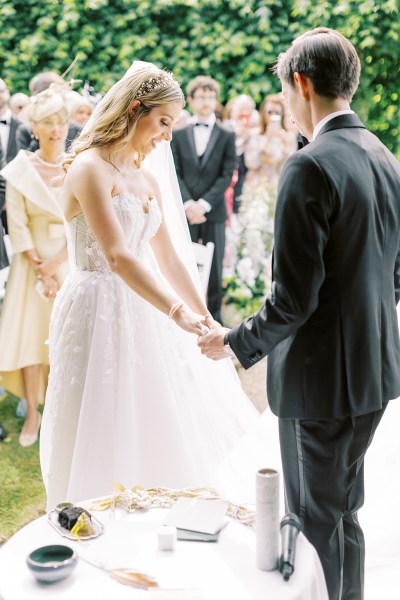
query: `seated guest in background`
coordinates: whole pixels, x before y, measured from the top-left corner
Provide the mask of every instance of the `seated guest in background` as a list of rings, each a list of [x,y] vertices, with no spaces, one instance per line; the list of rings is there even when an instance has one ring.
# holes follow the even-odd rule
[[[210,241],[214,243],[214,253],[211,268],[208,292],[208,308],[214,319],[221,321],[222,281],[222,267],[225,245],[225,222],[227,215],[224,193],[230,183],[236,162],[235,143],[235,135],[217,123],[215,113],[220,85],[209,76],[198,76],[189,83],[187,90],[188,102],[194,116],[193,123],[175,131],[171,146],[173,152],[177,174],[192,240],[206,244]]]
[[[49,88],[52,83],[61,85],[64,84],[64,80],[56,73],[51,71],[47,71],[38,74],[32,78],[29,84],[29,89],[32,96],[33,96]],[[17,150],[26,149],[32,152],[36,151],[39,147],[39,143],[32,131],[28,123],[22,123],[18,128],[16,136],[17,142]],[[70,122],[65,143],[65,150],[67,150],[72,142],[81,131],[81,126]]]
[[[29,96],[23,93],[19,92],[14,94],[10,97],[10,103],[9,101],[11,111],[14,117],[18,117],[19,114],[25,107],[29,102]]]
[[[13,255],[0,324],[0,347],[8,350],[0,355],[0,382],[3,387],[17,396],[27,398],[27,415],[19,438],[20,446],[31,446],[37,439],[41,419],[37,409],[38,403],[43,402],[46,389],[49,363],[47,344],[50,315],[55,295],[66,275],[68,270],[66,242],[61,204],[61,187],[53,182],[54,178],[63,175],[61,162],[68,126],[67,100],[64,92],[50,89],[38,95],[36,103],[30,103],[28,113],[30,125],[34,134],[40,142],[40,149],[34,152],[22,151],[0,172],[7,181],[6,195],[10,237]]]

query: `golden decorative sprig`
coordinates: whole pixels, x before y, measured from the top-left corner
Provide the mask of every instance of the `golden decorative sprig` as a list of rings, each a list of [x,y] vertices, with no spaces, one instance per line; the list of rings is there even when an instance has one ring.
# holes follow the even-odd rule
[[[227,514],[231,517],[250,528],[254,528],[255,522],[255,509],[253,505],[248,505],[231,502],[222,496],[213,488],[207,487],[176,489],[172,489],[163,487],[145,488],[139,486],[129,489],[118,483],[112,484],[118,491],[117,493],[95,501],[91,502],[87,509],[98,511],[106,510],[113,506],[114,507],[118,506],[126,510],[131,511],[140,509],[161,508],[167,508],[172,506],[179,497],[200,498],[210,500],[223,500],[228,503]]]
[[[134,569],[124,568],[107,569],[101,564],[92,560],[81,554],[79,554],[80,559],[81,559],[92,566],[101,570],[109,575],[120,583],[142,589],[146,589],[158,587],[160,586],[153,577]]]

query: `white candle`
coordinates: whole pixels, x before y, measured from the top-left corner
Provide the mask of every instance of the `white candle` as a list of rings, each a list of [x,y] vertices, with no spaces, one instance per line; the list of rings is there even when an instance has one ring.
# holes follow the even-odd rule
[[[158,546],[159,550],[165,551],[169,551],[174,550],[176,546],[177,536],[177,530],[175,526],[170,526],[166,525],[161,527],[158,531]]]
[[[259,569],[266,571],[270,571],[278,568],[279,558],[279,473],[275,470],[266,468],[258,471],[256,477],[256,509],[255,522],[256,544],[256,564]]]

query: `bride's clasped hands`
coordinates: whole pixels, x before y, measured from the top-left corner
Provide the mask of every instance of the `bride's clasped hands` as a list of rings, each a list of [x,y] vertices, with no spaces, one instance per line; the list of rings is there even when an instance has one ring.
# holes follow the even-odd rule
[[[203,335],[205,327],[208,327],[207,322],[208,315],[203,316],[193,311],[182,301],[175,304],[170,308],[169,316],[177,325],[187,332],[195,334],[199,336]]]

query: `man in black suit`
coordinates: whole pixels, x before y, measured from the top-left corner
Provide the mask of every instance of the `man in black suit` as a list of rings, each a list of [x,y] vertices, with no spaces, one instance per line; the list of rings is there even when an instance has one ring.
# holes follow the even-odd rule
[[[216,360],[233,351],[246,369],[268,354],[268,399],[272,410],[279,418],[282,461],[288,508],[299,515],[305,534],[318,551],[323,567],[331,600],[362,600],[364,584],[364,537],[356,515],[364,500],[363,462],[365,454],[388,402],[400,396],[400,345],[396,308],[400,295],[400,165],[384,145],[369,132],[350,108],[350,101],[358,86],[360,66],[356,51],[350,42],[335,30],[320,28],[301,35],[278,60],[277,71],[293,119],[310,143],[289,158],[281,174],[276,211],[273,283],[271,294],[260,311],[229,332],[224,328],[216,328],[198,342],[203,352]]]
[[[225,223],[227,215],[224,193],[231,180],[236,162],[234,133],[226,130],[216,122],[215,112],[219,87],[218,83],[210,77],[200,76],[189,83],[187,90],[189,104],[194,114],[193,123],[175,131],[171,145],[181,192],[188,221],[191,239],[195,242],[206,244],[210,241],[214,243],[214,252],[210,275],[207,304],[212,317],[221,323],[222,279],[222,268],[225,246]]]
[[[3,166],[12,160],[17,155],[16,134],[17,130],[21,122],[13,116],[8,104],[10,98],[10,94],[7,86],[3,79],[0,79],[0,164]],[[5,210],[5,181],[3,177],[0,177],[0,210],[2,223],[7,231],[6,213]]]

